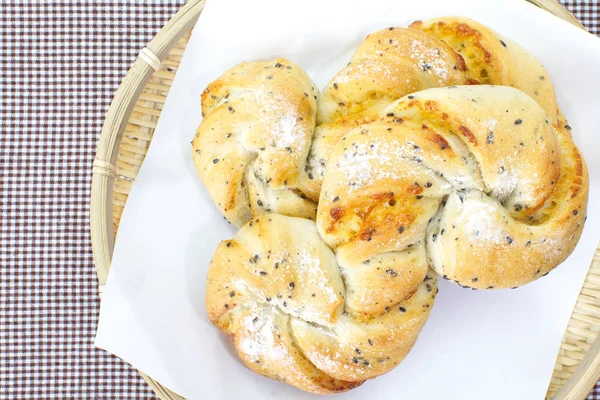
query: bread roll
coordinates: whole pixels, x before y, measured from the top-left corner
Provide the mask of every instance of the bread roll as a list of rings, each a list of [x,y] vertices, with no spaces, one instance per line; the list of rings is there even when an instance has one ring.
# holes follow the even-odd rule
[[[413,346],[422,327],[429,315],[437,292],[437,281],[434,273],[421,275],[419,282],[405,284],[404,270],[385,270],[376,258],[362,264],[362,270],[380,273],[386,279],[364,277],[365,283],[370,284],[374,292],[388,293],[380,299],[382,307],[360,313],[353,311],[347,303],[352,287],[342,281],[346,272],[339,257],[321,240],[313,221],[274,214],[265,214],[252,220],[240,230],[233,239],[221,243],[215,253],[208,272],[206,306],[210,320],[223,331],[231,336],[237,352],[247,367],[258,373],[314,393],[333,393],[346,391],[360,385],[365,380],[386,373],[402,361]],[[399,256],[408,261],[424,251],[408,250]]]

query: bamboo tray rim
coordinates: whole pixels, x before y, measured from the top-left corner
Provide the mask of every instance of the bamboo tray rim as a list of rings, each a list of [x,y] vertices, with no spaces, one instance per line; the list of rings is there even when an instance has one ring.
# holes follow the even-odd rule
[[[124,79],[114,97],[106,116],[99,140],[93,168],[90,202],[90,228],[92,248],[99,281],[99,290],[101,294],[109,272],[114,246],[112,208],[117,194],[113,190],[115,179],[119,180],[116,166],[124,131],[129,124],[143,126],[153,132],[156,122],[130,117],[146,88],[152,86],[148,82],[150,78],[157,75],[170,52],[181,38],[192,29],[202,12],[206,0],[190,0],[157,34],[149,44],[141,52]],[[581,400],[585,398],[600,376],[600,336],[592,343],[575,371],[562,387],[552,398],[556,400]],[[580,28],[585,29],[579,21],[555,0],[525,0]],[[170,400],[184,400],[184,398],[140,371],[143,378],[161,399]],[[599,246],[578,300],[578,306],[591,274],[600,289],[600,248]],[[171,60],[167,67],[175,70],[180,62]],[[158,87],[168,91],[170,85],[154,84],[154,88]],[[151,115],[157,118],[160,114],[160,109],[152,109]],[[596,275],[592,270],[597,263],[599,271]],[[152,138],[150,133],[145,139],[149,142]],[[600,318],[595,326],[600,330]],[[573,320],[574,313],[569,322],[568,330]],[[595,298],[600,305],[600,294]],[[137,159],[141,165],[145,151],[141,159]],[[557,372],[555,368],[553,381]],[[118,224],[115,220],[115,229]]]

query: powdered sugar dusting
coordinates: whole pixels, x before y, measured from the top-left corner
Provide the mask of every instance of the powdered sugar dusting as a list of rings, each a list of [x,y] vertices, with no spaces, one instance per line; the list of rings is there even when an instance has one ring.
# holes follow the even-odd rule
[[[430,70],[443,80],[446,80],[448,75],[447,64],[440,56],[440,50],[436,48],[432,48],[417,40],[413,40],[410,47],[411,55],[410,57],[418,62],[423,71],[428,71]]]
[[[252,361],[258,361],[263,358],[273,361],[281,361],[285,359],[288,354],[288,350],[281,342],[277,342],[274,337],[275,325],[274,316],[272,312],[268,312],[264,310],[253,309],[250,314],[242,318],[241,322],[241,326],[248,332],[239,343],[239,351],[243,353]]]
[[[499,220],[496,207],[485,202],[471,202],[469,205],[469,216],[465,226],[466,231],[471,233],[471,238],[472,240],[496,243],[505,243],[505,239],[506,235]]]
[[[402,170],[402,177],[397,174],[397,169],[393,166],[397,166],[401,160],[414,157],[410,143],[403,144],[395,140],[383,144],[376,141],[373,143],[361,143],[353,145],[352,149],[348,149],[344,155],[340,160],[337,167],[347,177],[347,181],[351,184],[347,190],[352,191],[362,187],[370,185],[379,180],[388,178],[395,179],[405,178],[413,175],[413,170],[416,174],[416,169]]]
[[[368,185],[379,179],[397,177],[391,168],[378,168],[399,159],[408,151],[397,141],[393,141],[382,147],[378,140],[371,144],[360,143],[353,146],[352,150],[347,151],[341,159],[338,166],[339,170],[347,176],[347,180],[352,184],[349,188],[351,190]]]
[[[297,153],[301,153],[308,143],[309,137],[306,127],[302,124],[297,102],[293,102],[282,95],[271,91],[265,87],[253,91],[254,99],[258,106],[258,113],[256,121],[265,132],[277,149],[282,149],[288,151],[291,149]]]

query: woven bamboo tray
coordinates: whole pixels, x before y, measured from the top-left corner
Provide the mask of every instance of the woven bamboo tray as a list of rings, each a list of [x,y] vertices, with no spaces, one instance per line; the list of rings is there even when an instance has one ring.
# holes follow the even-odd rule
[[[94,161],[90,209],[92,247],[99,280],[99,289],[101,294],[110,268],[112,253],[121,215],[134,181],[145,156],[165,101],[193,27],[204,8],[205,0],[191,0],[170,20],[141,53],[126,76],[115,96],[106,117],[98,145],[96,157]],[[557,400],[583,400],[600,376],[600,310],[600,246],[592,263],[565,333],[546,398]],[[553,0],[526,0],[577,26],[583,28],[579,21],[557,2]],[[180,396],[143,373],[142,376],[162,400],[184,400]]]

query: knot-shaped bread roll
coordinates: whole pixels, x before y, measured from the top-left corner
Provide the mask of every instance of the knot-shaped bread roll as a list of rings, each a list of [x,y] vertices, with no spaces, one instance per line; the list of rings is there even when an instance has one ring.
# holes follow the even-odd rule
[[[353,260],[356,264],[376,251],[396,251],[425,243],[427,256],[420,259],[422,271],[430,265],[441,275],[462,285],[479,289],[516,287],[543,276],[566,258],[577,243],[585,221],[588,187],[587,169],[580,154],[565,130],[555,130],[544,110],[531,98],[513,88],[497,86],[464,86],[424,90],[400,99],[382,111],[383,118],[349,132],[336,146],[330,157],[319,204],[317,223],[322,237],[337,253],[338,259]],[[369,289],[362,281],[346,273],[346,287],[360,287],[361,296],[369,296]]]
[[[459,17],[443,17],[414,23],[407,29],[391,27],[368,35],[351,58],[350,62],[326,86],[319,101],[316,129],[307,166],[312,179],[303,181],[303,191],[312,197],[318,196],[329,156],[334,147],[347,132],[361,124],[373,121],[390,102],[414,92],[443,86],[487,84],[509,86],[519,89],[537,101],[549,116],[549,120],[559,129],[563,129],[568,125],[557,106],[553,85],[547,72],[539,61],[519,45],[471,19]]]
[[[353,55],[350,61],[326,86],[319,101],[316,129],[306,169],[311,173],[310,179],[303,181],[303,190],[311,196],[318,198],[329,155],[333,148],[348,131],[364,123],[368,123],[378,118],[381,110],[397,99],[408,94],[428,88],[467,84],[469,80],[464,59],[447,44],[432,36],[414,29],[398,28],[387,28],[368,35]]]
[[[249,368],[263,375],[315,393],[331,393],[349,390],[359,385],[365,380],[382,374],[394,368],[412,348],[423,325],[430,313],[437,290],[437,281],[434,274],[421,276],[420,282],[403,285],[408,268],[398,270],[376,258],[362,262],[364,270],[379,271],[385,279],[370,280],[373,292],[389,290],[388,297],[380,299],[382,308],[372,312],[357,314],[347,307],[348,293],[342,278],[346,272],[339,263],[339,259],[321,239],[313,221],[274,214],[266,214],[256,218],[239,230],[234,239],[221,242],[209,267],[206,298],[208,315],[215,325],[231,336],[238,354]],[[400,257],[409,263],[411,258],[421,258],[423,250],[406,250]],[[370,278],[367,274],[363,279],[368,282]]]
[[[285,59],[237,65],[207,87],[202,97],[204,119],[193,142],[195,164],[214,202],[231,222],[242,227],[233,239],[220,244],[210,265],[206,297],[207,312],[212,322],[231,336],[240,357],[251,370],[317,394],[346,391],[392,369],[408,354],[431,310],[438,286],[434,271],[464,287],[476,289],[515,288],[547,274],[573,251],[585,223],[589,182],[586,166],[570,135],[570,129],[557,104],[551,80],[540,62],[518,45],[469,19],[449,17],[414,23],[408,29],[388,28],[367,36],[348,64],[329,82],[317,104],[318,93],[305,72]]]
[[[204,118],[192,142],[194,160],[196,168],[210,195],[222,214],[234,225],[241,226],[253,216],[266,212],[272,212],[314,219],[316,204],[305,196],[299,188],[311,142],[316,119],[318,91],[310,79],[302,69],[284,59],[278,59],[271,62],[242,63],[225,72],[220,78],[210,84],[202,94],[202,111]]]

